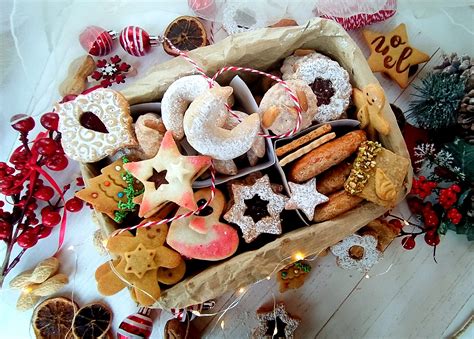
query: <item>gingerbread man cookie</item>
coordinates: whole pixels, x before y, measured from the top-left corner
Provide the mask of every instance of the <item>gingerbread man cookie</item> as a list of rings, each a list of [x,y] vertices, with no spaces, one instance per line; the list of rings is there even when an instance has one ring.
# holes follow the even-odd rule
[[[195,178],[201,175],[211,164],[211,158],[207,156],[185,156],[181,155],[170,131],[167,131],[164,136],[158,152],[155,157],[143,161],[127,163],[123,167],[144,184],[144,192],[143,196],[137,198],[136,202],[140,204],[139,217],[150,217],[167,203],[171,201],[189,210],[193,210],[197,209],[191,185]]]
[[[225,199],[223,193],[216,189],[214,198],[209,205],[199,212],[188,218],[179,219],[172,222],[170,228],[167,238],[167,243],[175,250],[186,257],[203,260],[208,260],[212,261],[224,259],[234,254],[237,249],[239,242],[237,231],[229,225],[219,222],[219,219],[225,206]],[[211,197],[211,188],[206,188],[198,191],[194,194],[195,199],[200,207],[207,202]],[[177,213],[177,216],[186,212],[185,208],[180,208]]]
[[[61,142],[66,155],[72,159],[82,162],[95,162],[115,153],[119,149],[130,146],[134,146],[138,144],[133,135],[129,104],[125,98],[118,92],[108,89],[101,88],[84,95],[78,95],[74,100],[56,105],[56,110],[60,118],[58,129],[62,134]]]
[[[354,103],[358,111],[357,114],[357,118],[361,123],[360,127],[367,130],[367,133],[370,140],[376,140],[376,131],[382,135],[388,135],[390,131],[390,126],[386,119],[383,116],[383,110],[385,103],[385,97],[384,92],[381,86],[377,84],[369,84],[361,90],[354,88],[353,93],[353,97]]]
[[[398,83],[401,88],[406,88],[408,85],[409,70],[411,66],[425,62],[429,60],[430,56],[409,45],[405,24],[401,24],[392,31],[385,34],[371,31],[367,29],[363,30],[363,35],[370,49],[371,53],[368,60],[368,63],[373,72],[383,72]]]
[[[108,250],[113,254],[117,255],[119,259],[104,264],[99,267],[96,272],[96,278],[99,292],[106,296],[113,295],[129,285],[134,291],[134,295],[140,305],[147,306],[152,305],[161,295],[159,283],[157,282],[172,283],[163,273],[159,274],[159,270],[162,268],[179,270],[184,276],[184,271],[181,266],[183,261],[180,255],[176,252],[164,246],[165,241],[168,231],[168,226],[165,224],[148,227],[138,228],[135,237],[128,231],[110,238],[107,243]],[[174,284],[181,279],[183,276],[174,276]],[[109,267],[111,265],[115,266],[113,270]],[[105,265],[109,265],[108,269]]]
[[[304,284],[306,277],[311,270],[311,266],[303,261],[298,261],[279,271],[277,275],[277,280],[279,284],[279,290],[281,294],[291,289],[296,289],[300,287]]]

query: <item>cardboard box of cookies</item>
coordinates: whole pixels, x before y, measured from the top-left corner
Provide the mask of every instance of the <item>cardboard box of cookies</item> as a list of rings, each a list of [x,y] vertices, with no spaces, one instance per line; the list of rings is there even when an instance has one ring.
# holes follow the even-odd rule
[[[120,94],[109,90],[95,91],[57,107],[59,114],[73,115],[76,105],[101,102],[109,108],[81,107],[82,111],[92,111],[103,120],[109,132],[83,145],[90,135],[71,132],[71,148],[67,151],[83,161],[82,171],[88,187],[77,195],[93,205],[97,222],[108,235],[121,228],[142,224],[146,226],[112,235],[107,243],[108,251],[117,258],[97,268],[96,278],[100,292],[108,296],[126,287],[140,304],[169,309],[197,304],[258,281],[295,260],[295,252],[308,256],[326,249],[381,215],[402,200],[410,189],[412,175],[407,149],[393,113],[358,46],[340,26],[332,21],[316,18],[304,27],[271,28],[235,35],[213,45],[192,51],[188,54],[210,76],[226,65],[248,67],[273,74],[283,79],[286,85],[243,72],[237,73],[246,84],[229,83],[236,73],[223,73],[210,90],[208,80],[195,72],[193,66],[181,57],[154,66],[142,77]],[[299,121],[290,93],[294,94],[301,108]],[[211,164],[217,171],[216,186],[212,185]],[[245,93],[245,84],[250,88],[251,98]],[[231,106],[234,114],[230,116],[225,105]],[[156,221],[164,219],[170,221],[157,225]],[[116,202],[112,208],[106,199]],[[282,135],[279,139],[264,137]]]

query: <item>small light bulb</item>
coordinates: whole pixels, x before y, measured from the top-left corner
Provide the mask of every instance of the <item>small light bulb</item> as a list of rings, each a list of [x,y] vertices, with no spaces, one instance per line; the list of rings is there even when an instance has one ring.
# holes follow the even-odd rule
[[[224,320],[222,320],[220,325],[223,330],[224,328],[225,324]]]
[[[365,277],[367,279],[371,278],[370,277],[369,274],[366,274]]]
[[[67,248],[68,250],[73,251],[74,250],[74,246],[72,245]]]
[[[297,252],[295,255],[295,259],[299,261],[299,260],[303,260],[305,258],[302,252]]]
[[[242,286],[238,291],[238,292],[242,294],[245,290]]]
[[[273,336],[275,336],[278,332],[277,323],[275,320],[275,327],[273,332]]]
[[[409,224],[410,223],[406,220],[403,220],[404,224],[408,226]]]
[[[25,287],[23,290],[23,292],[27,294],[31,292],[32,290],[32,288],[30,287]]]
[[[269,280],[272,278],[269,276],[267,276],[266,279]]]
[[[198,310],[194,310],[190,311],[195,315],[198,316],[202,315],[201,314]]]

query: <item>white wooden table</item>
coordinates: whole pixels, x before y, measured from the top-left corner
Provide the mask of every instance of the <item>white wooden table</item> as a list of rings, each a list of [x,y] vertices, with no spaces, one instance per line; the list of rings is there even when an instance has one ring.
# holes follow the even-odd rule
[[[303,288],[279,294],[274,278],[246,288],[241,292],[229,293],[219,298],[213,312],[222,311],[237,298],[243,297],[238,305],[224,314],[219,321],[214,317],[196,319],[193,324],[208,338],[247,338],[256,324],[254,311],[263,305],[272,305],[274,301],[285,301],[289,312],[301,318],[302,322],[296,333],[297,338],[383,338],[434,338],[451,336],[472,314],[474,309],[474,244],[450,231],[443,239],[437,250],[438,265],[432,260],[432,249],[420,240],[413,251],[404,251],[397,238],[386,250],[384,259],[366,275],[337,268],[332,254],[312,262],[313,269]],[[80,306],[96,300],[105,301],[114,312],[113,330],[128,315],[138,310],[125,291],[105,299],[98,294],[94,280],[94,270],[107,259],[96,252],[92,244],[92,234],[96,227],[90,217],[90,211],[86,208],[80,213],[70,216],[65,244],[59,255],[62,271],[69,274],[71,283],[59,294],[73,298]],[[22,111],[37,115],[46,111],[57,97],[58,74],[63,75],[70,60],[82,53],[77,46],[64,49],[41,59],[41,53],[47,53],[48,39],[37,30],[37,37],[32,46],[36,46],[42,68],[26,76],[22,74],[20,66],[3,81],[1,94],[2,111],[2,122],[7,121],[8,115]],[[441,54],[441,46],[454,46],[450,36],[465,37],[465,32],[459,33],[446,17],[442,20],[436,15],[433,20],[425,17],[415,18],[409,10],[402,10],[393,20],[372,26],[374,30],[386,31],[400,22],[407,23],[410,40],[418,48],[432,55],[432,63],[436,63]],[[158,28],[160,33],[175,16],[188,13],[184,1],[164,9],[164,5],[157,9],[141,3],[127,12],[123,6],[118,10],[123,16],[101,17],[101,26],[118,29],[131,23]],[[34,336],[30,328],[31,311],[22,313],[14,311],[18,292],[9,290],[6,283],[4,290],[0,291],[0,338],[29,338]],[[39,259],[52,255],[57,245],[57,232],[26,253],[7,281],[20,272],[31,267]],[[379,77],[391,102],[405,109],[411,88],[403,91],[384,78]],[[0,143],[3,150],[11,150],[15,136],[3,123],[0,127]],[[148,60],[129,59],[143,71],[149,63],[169,58],[158,48]],[[55,41],[66,45],[78,35],[77,29],[66,26]],[[156,312],[153,338],[161,338],[164,324],[170,315],[163,312],[160,317]],[[92,13],[89,5],[73,3],[75,16],[98,16],[97,12]],[[458,40],[456,51],[473,54],[472,37]],[[71,9],[60,3],[46,3],[59,13],[71,13]],[[78,174],[77,165],[62,175],[63,182],[71,180]],[[430,38],[430,31],[439,31],[440,24],[446,27],[446,34]],[[31,3],[31,11],[40,10],[37,3]],[[0,160],[5,160],[9,152],[1,151]],[[103,3],[97,11],[107,12],[107,6]],[[35,17],[30,24],[45,25]],[[360,32],[353,32],[353,37],[360,40]],[[27,69],[32,58],[25,57]],[[425,72],[429,65],[420,68],[419,72]],[[66,17],[60,19],[67,23],[72,17]],[[29,28],[27,23],[18,30]],[[20,12],[25,9],[19,6],[16,13]],[[2,43],[8,40],[2,34]],[[409,214],[402,208],[401,213]],[[29,83],[21,88],[23,82]]]

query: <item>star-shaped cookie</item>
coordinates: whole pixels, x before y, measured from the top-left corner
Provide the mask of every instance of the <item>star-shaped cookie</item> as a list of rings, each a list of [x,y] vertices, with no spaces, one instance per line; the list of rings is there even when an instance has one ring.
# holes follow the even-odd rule
[[[385,73],[391,78],[398,83],[400,87],[405,88],[408,86],[408,80],[409,70],[411,66],[425,62],[429,60],[430,56],[415,48],[409,45],[405,24],[401,24],[392,31],[385,34],[371,31],[367,29],[363,30],[363,35],[370,49],[371,53],[368,60],[368,63],[373,72],[381,72]]]
[[[170,284],[171,282],[167,280],[163,280],[159,272],[163,268],[177,270],[183,273],[175,277],[174,284],[181,279],[184,274],[184,270],[182,268],[183,260],[178,253],[164,246],[165,241],[168,231],[168,226],[165,224],[148,227],[138,228],[135,237],[128,231],[110,238],[107,243],[107,247],[110,252],[118,257],[112,264],[114,269],[110,268],[111,263],[107,262],[100,266],[96,271],[96,278],[99,292],[104,295],[113,295],[128,286],[132,287],[135,296],[139,304],[145,306],[152,305],[161,295],[159,282]]]
[[[144,194],[136,199],[137,203],[140,203],[139,216],[147,218],[151,216],[155,213],[168,202],[173,202],[190,210],[195,210],[197,207],[191,185],[195,178],[202,174],[211,164],[211,157],[207,156],[183,156],[180,152],[173,138],[172,134],[169,130],[164,136],[159,150],[155,157],[150,159],[137,162],[126,163],[123,167],[144,184]],[[153,179],[160,180],[159,184]]]
[[[259,323],[256,329],[254,329],[253,338],[259,339],[276,338],[282,338],[291,339],[294,337],[294,333],[300,322],[300,320],[291,316],[286,310],[284,303],[277,303],[274,309],[262,310],[257,311],[257,319]]]
[[[293,210],[298,209],[302,210],[309,220],[312,220],[314,216],[315,207],[320,204],[327,202],[330,199],[324,195],[319,193],[316,188],[316,179],[314,178],[304,184],[297,184],[289,181],[290,192],[291,190],[290,198],[285,205],[285,209],[289,210]]]
[[[224,220],[237,224],[242,230],[244,240],[248,243],[252,242],[260,233],[278,234],[282,233],[280,215],[288,198],[282,195],[273,192],[268,174],[256,180],[253,185],[246,185],[232,184],[232,192],[234,200],[234,204],[224,216]]]

